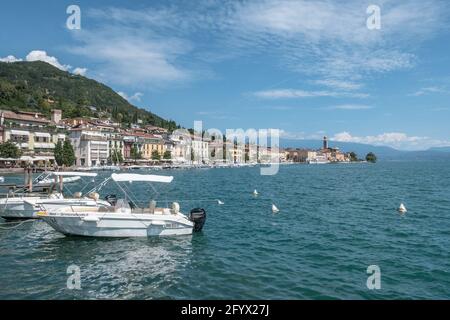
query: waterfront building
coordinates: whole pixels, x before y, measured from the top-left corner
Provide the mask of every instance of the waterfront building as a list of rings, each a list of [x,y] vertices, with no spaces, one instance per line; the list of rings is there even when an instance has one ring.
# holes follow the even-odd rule
[[[329,147],[328,140],[326,136],[325,136],[323,140],[323,148],[319,151],[322,155],[326,157],[327,161],[332,162],[345,162],[349,161],[349,159],[348,155],[340,151],[340,149],[336,147]]]
[[[257,163],[258,159],[258,144],[248,143],[245,145],[245,148],[244,161],[250,163]]]
[[[148,134],[146,134],[142,136],[143,141],[142,152],[142,156],[143,158],[148,160],[152,160],[154,151],[158,152],[159,156],[162,158],[164,151],[164,142],[161,136],[159,136]]]
[[[176,134],[172,134],[169,139],[173,144],[172,151],[173,149],[172,156],[172,161],[175,163],[191,163],[191,139],[190,135],[178,133]]]
[[[245,147],[242,145],[234,143],[230,143],[230,144],[226,146],[231,148],[226,150],[228,151],[231,158],[231,162],[235,163],[236,164],[244,163],[245,161]]]
[[[76,158],[76,166],[85,166],[90,167],[94,166],[107,165],[109,161],[110,150],[109,149],[109,135],[99,130],[91,128],[73,128],[70,132],[69,138],[74,149]]]
[[[194,163],[199,164],[205,163],[209,162],[209,139],[205,137],[202,138],[197,140],[194,136],[191,136],[191,151],[193,154],[192,158]]]
[[[276,162],[280,160],[280,157],[279,148],[275,147],[275,148],[264,146],[259,146],[258,152],[259,160],[260,163],[267,163]]]
[[[172,158],[172,155],[174,151],[174,145],[173,141],[172,141],[166,136],[164,137],[163,138],[163,142],[164,146],[163,149],[164,151],[163,156],[165,152],[169,152]]]
[[[40,113],[34,112],[16,111],[18,112],[0,110],[0,126],[10,127],[31,128],[43,128],[50,125],[52,122]]]
[[[229,141],[225,141],[224,143],[223,141],[223,157],[225,162],[230,163],[236,163],[235,160],[238,160],[239,153],[238,155],[237,152],[234,151],[235,145],[235,144]]]
[[[125,135],[122,137],[123,143],[123,155],[124,159],[131,159],[131,154],[133,146],[135,142],[135,137],[130,135]]]
[[[299,162],[303,163],[305,162],[309,162],[317,157],[317,152],[313,150],[307,149],[297,149],[296,151],[296,155],[295,162]]]
[[[168,130],[164,128],[159,127],[151,125],[148,125],[143,128],[145,129],[147,133],[159,135],[166,135],[168,134]]]
[[[91,126],[91,121],[92,123],[93,118],[83,117],[75,117],[77,118],[72,118],[60,120],[66,126],[70,128],[73,128],[83,126],[87,127]]]
[[[11,141],[22,151],[22,155],[30,158],[32,162],[35,158],[39,162],[54,162],[54,150],[57,142],[65,140],[66,136],[62,131],[58,130],[56,126],[61,120],[61,110],[53,110],[51,120],[47,119],[41,113],[27,112],[0,111],[0,132],[1,136],[0,141],[5,142]]]
[[[118,157],[118,154],[122,155],[123,158],[124,154],[124,143],[122,135],[120,132],[113,132],[108,135],[109,153],[109,162],[113,163],[117,163],[119,160],[119,158],[115,158],[113,157]]]

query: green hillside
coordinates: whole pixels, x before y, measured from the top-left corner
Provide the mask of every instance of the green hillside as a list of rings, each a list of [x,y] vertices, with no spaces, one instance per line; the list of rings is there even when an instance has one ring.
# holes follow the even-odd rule
[[[98,117],[110,116],[115,120],[126,124],[135,123],[137,119],[142,120],[144,124],[150,124],[173,130],[178,126],[175,122],[166,120],[146,110],[135,107],[110,88],[96,81],[64,71],[44,62],[32,62],[0,63],[0,109],[30,111],[36,111],[48,115],[55,108],[63,110],[63,118],[86,116]]]

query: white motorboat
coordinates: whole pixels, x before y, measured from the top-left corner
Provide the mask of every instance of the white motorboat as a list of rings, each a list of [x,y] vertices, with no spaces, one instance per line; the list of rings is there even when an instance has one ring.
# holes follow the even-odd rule
[[[0,176],[0,183],[4,183],[5,182],[5,178],[2,176]]]
[[[63,182],[64,184],[73,183],[78,181],[82,178],[79,175],[77,176],[69,177],[65,177],[63,178]],[[50,184],[57,183],[57,178],[47,178],[49,177],[36,181],[38,182],[35,184]]]
[[[37,178],[36,181],[51,179],[50,176],[55,176],[53,180],[55,184],[60,179],[60,188],[59,192],[45,193],[28,193],[24,192],[8,194],[5,198],[0,198],[0,217],[10,220],[17,219],[39,219],[37,213],[42,210],[42,205],[45,205],[50,208],[55,209],[69,205],[78,204],[88,206],[96,206],[100,204],[107,205],[109,204],[105,201],[99,200],[98,197],[82,197],[82,195],[78,193],[74,198],[65,198],[62,192],[64,177],[78,176],[97,177],[97,173],[60,172],[56,172],[52,173],[47,173],[44,179]]]
[[[123,199],[116,200],[113,196],[109,206],[102,206],[89,207],[77,205],[63,207],[55,210],[50,209],[43,205],[46,210],[39,213],[40,217],[57,231],[65,235],[97,237],[139,237],[162,236],[188,235],[202,230],[206,219],[206,213],[204,209],[193,209],[188,216],[181,213],[179,203],[173,203],[171,208],[158,208],[155,201],[151,201],[148,208],[136,208],[134,201],[130,203]],[[129,174],[112,174],[110,179],[118,184],[119,188],[123,191],[126,187],[122,188],[118,182],[149,182],[170,183],[174,177],[151,175]]]

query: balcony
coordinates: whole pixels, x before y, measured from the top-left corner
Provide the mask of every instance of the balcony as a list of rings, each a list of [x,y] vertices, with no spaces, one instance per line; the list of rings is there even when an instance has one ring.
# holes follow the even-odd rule
[[[35,142],[34,144],[34,148],[37,149],[53,149],[55,148],[55,144],[54,143],[44,142]]]
[[[107,142],[107,138],[103,136],[93,135],[88,135],[85,134],[81,135],[81,140],[84,141],[96,141]]]

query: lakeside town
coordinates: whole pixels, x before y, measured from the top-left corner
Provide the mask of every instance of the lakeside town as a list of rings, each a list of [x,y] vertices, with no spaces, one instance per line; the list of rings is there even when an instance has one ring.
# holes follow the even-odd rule
[[[150,125],[144,125],[138,121],[126,128],[121,123],[115,122],[109,118],[94,118],[88,117],[64,118],[61,110],[53,109],[49,118],[40,113],[34,112],[0,110],[0,168],[20,168],[31,164],[36,167],[50,169],[58,166],[74,167],[81,170],[99,169],[113,166],[140,167],[150,166],[171,167],[234,166],[241,166],[274,163],[272,162],[321,164],[326,163],[347,163],[358,160],[354,153],[341,151],[337,148],[330,147],[326,136],[323,140],[323,145],[318,150],[269,147],[262,147],[248,142],[242,143],[227,138],[217,139],[203,135],[201,139],[196,139],[192,130],[182,134],[170,132],[166,129]]]

